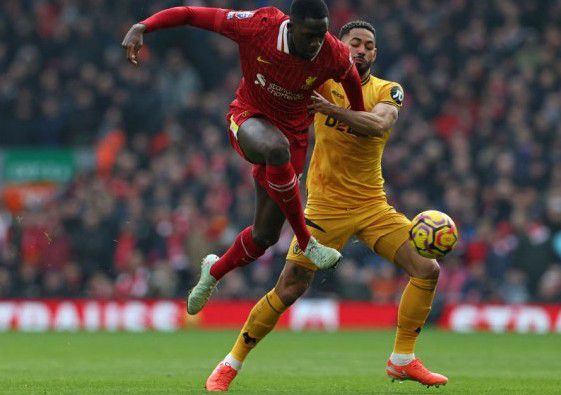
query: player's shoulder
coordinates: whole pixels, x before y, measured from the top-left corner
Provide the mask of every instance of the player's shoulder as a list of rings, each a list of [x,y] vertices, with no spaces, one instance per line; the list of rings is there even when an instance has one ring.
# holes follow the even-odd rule
[[[401,88],[402,88],[401,84],[395,81],[387,80],[383,79],[372,74],[371,74],[368,82],[367,83],[378,89],[381,89],[393,86],[397,86]]]
[[[328,32],[325,39],[324,44],[325,50],[322,49],[324,62],[332,67],[337,75],[338,76],[349,70],[353,63],[350,52],[350,49],[336,37],[332,34]]]
[[[229,11],[226,15],[226,19],[244,21],[246,21],[252,24],[256,24],[264,27],[278,25],[288,17],[280,10],[275,7],[263,7],[253,10],[245,11],[237,10],[233,10]]]
[[[325,42],[328,46],[332,53],[342,53],[346,58],[350,52],[349,48],[335,36],[332,33],[328,32],[325,37]]]
[[[404,98],[404,93],[403,88],[400,83],[394,81],[388,80],[383,79],[373,75],[371,75],[367,84],[371,87],[372,93],[378,96],[380,102],[386,102],[400,106],[402,105]]]
[[[277,24],[289,17],[277,8],[272,6],[270,7],[264,7],[257,9],[253,12],[253,17],[256,17],[263,22],[267,22],[272,25]]]

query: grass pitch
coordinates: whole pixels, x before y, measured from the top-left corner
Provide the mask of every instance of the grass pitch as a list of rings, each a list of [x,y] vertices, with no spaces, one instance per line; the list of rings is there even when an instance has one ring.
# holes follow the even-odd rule
[[[447,375],[451,380],[446,387],[428,389],[414,382],[392,383],[385,376],[384,365],[393,344],[393,331],[381,332],[300,333],[278,332],[271,334],[252,354],[231,387],[231,392],[241,394],[368,394],[391,393],[425,394],[488,393],[530,394],[561,393],[561,335],[509,335],[475,334],[463,335],[426,330],[421,336],[417,353],[429,368]],[[36,334],[0,333],[0,394],[157,394],[202,393],[205,380],[216,364],[229,350],[238,332],[214,332],[189,331],[174,334],[147,333],[140,334],[120,333],[58,333]]]

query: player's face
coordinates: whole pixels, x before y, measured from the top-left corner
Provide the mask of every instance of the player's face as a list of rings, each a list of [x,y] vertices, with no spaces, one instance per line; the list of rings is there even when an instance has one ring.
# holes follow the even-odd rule
[[[370,72],[371,67],[375,61],[377,52],[374,34],[366,29],[360,28],[356,28],[351,30],[348,34],[342,37],[342,41],[349,46],[350,51],[358,71],[361,76]]]
[[[293,42],[297,55],[305,59],[312,59],[318,54],[325,39],[325,36],[328,30],[328,18],[321,19],[291,20],[290,27]]]

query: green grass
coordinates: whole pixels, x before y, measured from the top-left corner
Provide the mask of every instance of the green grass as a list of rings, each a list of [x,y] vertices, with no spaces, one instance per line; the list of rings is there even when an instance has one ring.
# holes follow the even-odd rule
[[[253,353],[231,387],[231,392],[241,394],[283,393],[288,394],[371,394],[386,393],[433,394],[480,393],[539,394],[561,392],[561,335],[505,335],[477,334],[463,335],[426,330],[422,335],[417,352],[429,368],[449,376],[451,382],[445,387],[428,389],[414,382],[392,383],[385,376],[384,365],[393,341],[393,332],[377,332],[305,333],[277,332],[268,337]],[[140,334],[114,333],[58,333],[38,334],[0,333],[0,393],[43,394],[125,394],[202,393],[203,383],[216,364],[229,350],[237,333],[189,331],[175,334],[148,333]]]

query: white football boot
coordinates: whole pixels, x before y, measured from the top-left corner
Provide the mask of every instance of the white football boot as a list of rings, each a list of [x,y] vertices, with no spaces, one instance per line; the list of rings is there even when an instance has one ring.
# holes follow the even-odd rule
[[[332,268],[336,266],[339,262],[343,256],[336,249],[325,246],[321,244],[313,237],[311,237],[307,246],[303,254],[316,266],[321,270]]]
[[[206,304],[215,288],[218,281],[210,274],[210,270],[213,265],[219,258],[217,255],[209,254],[202,260],[200,278],[198,282],[189,294],[187,304],[187,310],[190,315],[194,315],[200,312]]]

